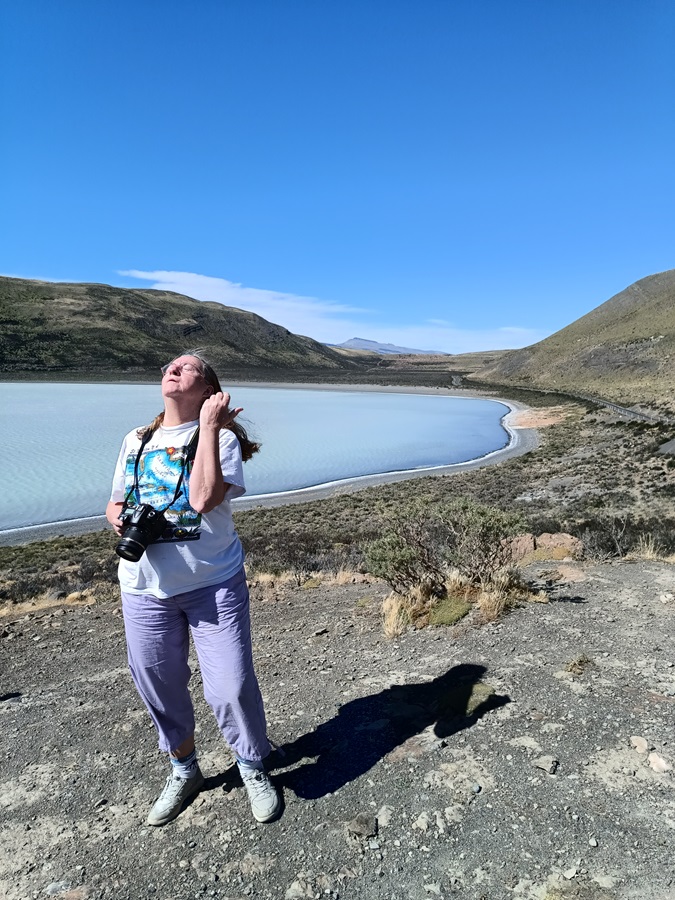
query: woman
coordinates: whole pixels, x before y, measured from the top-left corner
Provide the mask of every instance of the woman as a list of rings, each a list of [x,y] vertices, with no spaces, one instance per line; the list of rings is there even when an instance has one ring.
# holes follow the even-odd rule
[[[280,800],[261,762],[270,751],[262,700],[252,662],[248,593],[243,567],[243,551],[233,525],[229,501],[245,492],[242,463],[260,448],[234,420],[242,408],[229,409],[230,395],[222,392],[216,373],[197,352],[188,352],[162,369],[163,410],[150,425],[126,435],[117,463],[106,516],[118,534],[137,534],[119,516],[144,510],[165,510],[166,525],[154,541],[150,537],[145,550],[127,537],[126,542],[141,558],[124,551],[119,567],[129,664],[133,680],[159,733],[159,747],[171,756],[171,771],[164,788],[149,813],[148,824],[160,827],[175,818],[204,782],[196,757],[194,712],[188,688],[190,673],[188,662],[189,632],[193,639],[204,683],[204,695],[214,712],[222,734],[233,749],[255,818],[260,822],[271,821],[279,812]]]

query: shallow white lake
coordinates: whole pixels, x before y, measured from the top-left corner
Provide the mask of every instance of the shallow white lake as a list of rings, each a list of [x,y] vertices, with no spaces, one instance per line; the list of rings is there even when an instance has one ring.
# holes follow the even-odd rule
[[[359,476],[453,464],[483,456],[505,446],[510,438],[500,422],[509,409],[497,401],[420,394],[241,387],[231,389],[232,405],[245,407],[240,419],[251,435],[263,443],[262,451],[244,466],[249,496],[282,492]],[[5,468],[0,495],[0,530],[103,514],[109,496],[110,480],[124,433],[151,420],[162,407],[160,385],[0,383],[0,419],[5,449]]]

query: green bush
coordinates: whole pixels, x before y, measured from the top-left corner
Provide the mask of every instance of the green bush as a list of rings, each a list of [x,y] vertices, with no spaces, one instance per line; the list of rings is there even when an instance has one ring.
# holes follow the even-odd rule
[[[397,593],[404,593],[417,586],[430,596],[442,596],[445,592],[444,584],[451,569],[457,569],[470,584],[480,585],[489,583],[496,572],[508,563],[507,538],[525,530],[525,522],[522,516],[479,504],[467,498],[460,498],[434,504],[426,504],[419,501],[408,504],[385,516],[384,532],[380,538],[368,544],[365,551],[366,565],[371,572],[387,581]]]

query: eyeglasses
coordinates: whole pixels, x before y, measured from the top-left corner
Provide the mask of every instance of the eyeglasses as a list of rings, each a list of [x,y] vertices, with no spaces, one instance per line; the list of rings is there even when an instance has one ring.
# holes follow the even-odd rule
[[[191,375],[197,375],[201,376],[202,374],[201,370],[193,364],[188,362],[184,363],[179,363],[173,362],[161,367],[161,371],[163,376],[167,374],[171,370],[177,370],[178,374],[182,373],[184,371]]]

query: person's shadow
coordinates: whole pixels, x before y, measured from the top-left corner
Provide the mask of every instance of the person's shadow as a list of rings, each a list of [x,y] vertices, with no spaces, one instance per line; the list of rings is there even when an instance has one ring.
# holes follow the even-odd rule
[[[430,682],[405,685],[394,685],[376,694],[353,700],[340,707],[336,715],[310,732],[276,749],[266,761],[268,770],[287,769],[274,775],[275,784],[289,788],[298,796],[307,799],[315,799],[333,792],[362,775],[395,748],[433,724],[436,737],[445,738],[471,726],[486,713],[510,702],[510,697],[496,694],[479,680],[486,670],[482,665],[460,664]],[[316,758],[313,762],[306,761],[296,768],[288,768],[309,757]]]

